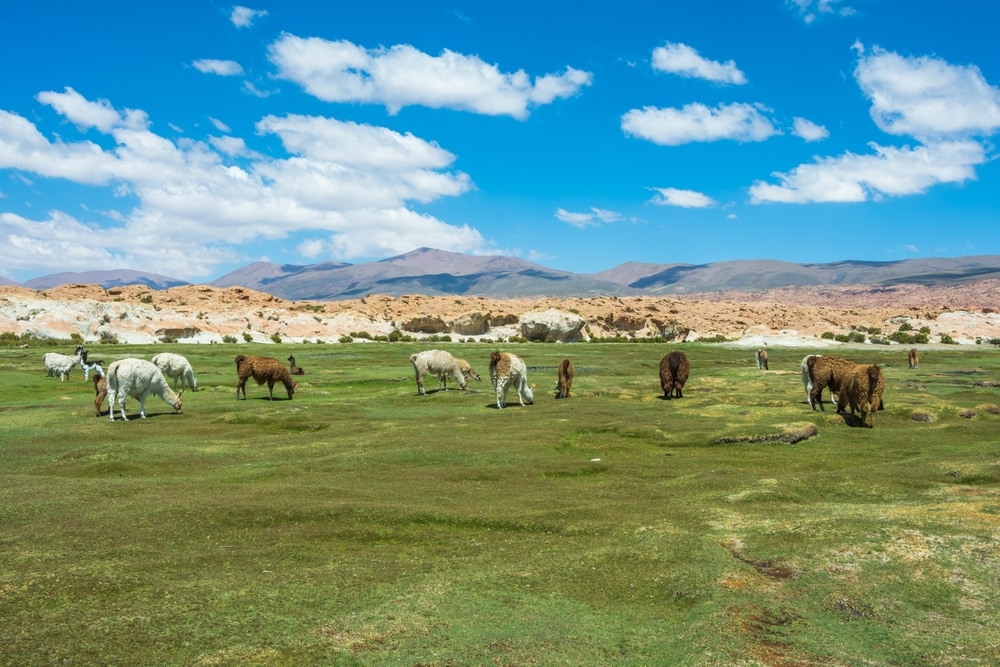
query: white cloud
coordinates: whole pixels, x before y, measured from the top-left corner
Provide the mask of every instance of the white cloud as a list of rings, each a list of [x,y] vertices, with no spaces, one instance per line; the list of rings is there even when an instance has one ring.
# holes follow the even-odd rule
[[[242,137],[225,136],[199,141],[184,137],[172,141],[150,131],[148,120],[142,111],[115,112],[109,105],[84,101],[71,94],[44,93],[38,97],[86,128],[101,126],[115,145],[107,149],[88,141],[49,140],[26,118],[0,110],[0,168],[107,188],[133,208],[87,225],[56,210],[43,219],[31,220],[8,213],[0,217],[0,256],[15,257],[9,270],[76,270],[130,266],[189,279],[210,275],[218,263],[240,261],[240,245],[295,235],[305,252],[316,253],[318,248],[337,259],[399,254],[421,245],[468,253],[484,250],[488,244],[474,228],[453,225],[409,209],[410,204],[463,194],[474,186],[466,174],[451,170],[455,156],[432,142],[378,127],[305,116],[266,117],[257,124],[258,134],[276,134],[291,155],[284,159],[265,157],[249,149]]]
[[[248,81],[243,81],[244,90],[250,94],[260,98],[265,98],[269,97],[272,93],[272,91],[267,91],[258,89],[252,82]]]
[[[915,147],[887,147],[871,144],[874,154],[860,156],[849,152],[837,158],[817,158],[813,163],[800,165],[788,173],[774,173],[780,184],[775,185],[757,181],[750,189],[752,203],[775,202],[792,203],[827,202],[861,202],[884,197],[918,194],[939,183],[960,183],[975,178],[974,167],[987,161],[984,148],[975,141],[959,141],[934,143]]]
[[[243,6],[234,6],[230,16],[230,19],[234,26],[242,28],[246,27],[250,27],[255,18],[265,16],[269,13],[265,10],[256,10]]]
[[[192,66],[203,73],[214,74],[224,76],[237,76],[243,74],[243,69],[241,65],[235,61],[229,60],[200,59],[192,62]]]
[[[678,145],[695,142],[707,142],[728,139],[742,142],[763,141],[779,132],[768,118],[763,115],[762,107],[743,103],[724,104],[712,109],[700,103],[691,103],[679,109],[650,107],[630,110],[621,117],[621,127],[626,134],[651,141],[660,145]]]
[[[908,135],[923,139],[955,135],[990,135],[1000,128],[1000,89],[988,84],[979,68],[974,65],[958,66],[934,57],[906,57],[877,48],[859,58],[855,76],[863,91],[871,101],[870,115],[881,130],[894,135]]]
[[[249,149],[242,138],[229,136],[219,137],[210,136],[208,140],[211,145],[219,152],[227,156],[238,157],[251,157],[255,159],[263,159],[263,156]]]
[[[66,87],[63,93],[48,91],[40,93],[35,98],[40,102],[50,106],[82,130],[94,128],[101,132],[108,132],[115,126],[122,122],[122,117],[112,106],[109,100],[101,100],[94,102],[87,100],[80,94],[70,87]]]
[[[846,0],[786,0],[787,5],[796,9],[806,23],[812,23],[818,16],[825,15],[851,16],[857,11],[847,4]]]
[[[323,241],[318,239],[309,239],[299,244],[296,249],[299,255],[309,259],[314,259],[322,255],[326,246]]]
[[[655,70],[676,74],[687,77],[703,79],[719,83],[734,84],[745,84],[747,80],[744,74],[736,66],[734,61],[730,60],[725,63],[721,63],[704,58],[693,48],[685,44],[668,42],[666,46],[654,48],[652,60],[652,65]]]
[[[859,202],[922,193],[937,184],[948,183],[959,184],[976,177],[975,168],[987,161],[987,148],[973,137],[994,134],[1000,127],[1000,89],[989,85],[975,65],[957,66],[933,57],[905,57],[876,48],[866,53],[864,46],[856,41],[853,47],[860,57],[855,75],[859,85],[871,101],[871,116],[880,129],[891,134],[912,136],[919,142],[916,146],[889,147],[871,143],[872,154],[860,155],[848,152],[838,157],[818,157],[787,172],[773,174],[779,184],[757,181],[749,188],[753,203]],[[800,135],[798,122],[796,118],[796,133]]]
[[[215,128],[222,132],[228,133],[231,132],[231,128],[220,120],[213,117],[209,117],[210,122],[212,123]]]
[[[382,104],[394,115],[404,106],[416,105],[463,110],[488,115],[507,115],[517,118],[526,118],[530,107],[577,94],[583,86],[591,85],[591,73],[569,67],[561,74],[546,74],[536,78],[534,84],[523,70],[512,73],[504,73],[475,56],[469,56],[446,50],[439,56],[431,56],[408,45],[399,45],[386,49],[366,49],[347,41],[330,41],[319,38],[304,38],[285,33],[269,47],[269,57],[278,68],[278,77],[294,81],[315,97],[328,102],[362,102]]]
[[[584,213],[571,212],[559,207],[555,214],[556,218],[578,228],[583,228],[599,226],[603,223],[611,223],[621,221],[623,218],[620,213],[613,211],[591,207],[590,212]]]
[[[622,215],[617,212],[593,207],[591,209],[599,220],[606,223],[617,222],[622,220]]]
[[[671,188],[649,188],[657,193],[651,201],[651,203],[661,206],[672,206],[686,208],[706,208],[715,206],[716,202],[711,198],[704,194],[696,191]]]
[[[910,244],[905,246],[904,247],[904,251],[905,250],[912,253],[919,253],[919,249],[916,245]]]
[[[829,137],[829,131],[823,126],[814,123],[804,118],[799,117],[795,117],[793,121],[793,134],[803,139],[808,142],[820,141]]]

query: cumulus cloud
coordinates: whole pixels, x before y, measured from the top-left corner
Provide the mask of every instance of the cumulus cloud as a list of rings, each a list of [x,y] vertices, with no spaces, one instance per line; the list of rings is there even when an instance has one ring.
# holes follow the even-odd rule
[[[214,74],[222,76],[237,76],[243,74],[243,67],[238,63],[231,60],[199,59],[192,62],[192,66],[203,73]]]
[[[946,183],[960,184],[976,177],[976,168],[987,161],[987,149],[977,137],[988,136],[1000,129],[1000,90],[988,84],[979,69],[973,65],[957,66],[933,57],[905,57],[876,47],[869,51],[856,42],[853,46],[859,58],[855,76],[861,89],[871,101],[871,117],[879,128],[890,134],[911,136],[918,143],[914,146],[893,147],[870,143],[871,154],[861,155],[849,152],[836,157],[818,157],[787,172],[771,174],[778,180],[777,184],[758,181],[749,189],[753,203],[859,202],[922,193],[936,185]],[[797,118],[796,134],[800,134]]]
[[[36,98],[39,102],[48,105],[82,130],[94,128],[101,132],[105,133],[122,121],[122,116],[112,106],[109,100],[89,101],[71,87],[66,87],[62,93],[51,91],[46,91],[38,94]]]
[[[742,142],[763,141],[780,132],[764,114],[761,106],[741,103],[725,104],[712,108],[699,103],[692,103],[680,108],[660,108],[647,106],[642,109],[634,109],[627,112],[621,117],[621,127],[626,134],[651,141],[660,145],[678,145],[695,142],[708,142],[728,139]]]
[[[577,213],[568,211],[562,208],[558,208],[555,214],[556,218],[578,228],[583,228],[599,226],[603,223],[611,223],[620,221],[624,218],[620,213],[595,207],[591,207],[590,211],[585,213]]]
[[[856,10],[847,3],[847,0],[786,0],[786,4],[798,12],[802,18],[807,23],[811,23],[820,16],[825,15],[830,15],[849,16],[855,14]]]
[[[869,144],[874,154],[858,155],[849,152],[839,157],[816,158],[813,163],[800,165],[789,172],[772,174],[780,183],[776,185],[758,181],[750,189],[752,203],[774,202],[789,203],[832,202],[861,202],[885,197],[918,194],[939,183],[959,183],[975,178],[975,167],[986,162],[985,149],[976,141],[957,141],[898,148]]]
[[[230,19],[234,26],[241,28],[250,27],[255,18],[265,16],[269,13],[265,10],[256,10],[243,6],[234,6],[230,15]]]
[[[685,44],[668,42],[665,46],[653,49],[652,65],[655,70],[676,74],[686,77],[703,79],[719,83],[732,84],[745,84],[747,80],[743,72],[738,69],[732,60],[722,63],[704,58],[693,48]]]
[[[988,84],[979,68],[974,65],[959,66],[934,57],[906,57],[877,47],[860,57],[854,76],[862,90],[871,101],[870,115],[880,129],[890,134],[914,136],[923,140],[950,135],[991,135],[1000,127],[1000,89]]]
[[[793,121],[793,134],[803,139],[808,142],[820,141],[829,137],[829,132],[825,127],[801,117],[795,117]]]
[[[715,206],[715,201],[711,198],[704,194],[696,191],[680,189],[670,187],[666,188],[649,188],[657,193],[650,202],[660,206],[670,206],[686,208],[707,208]]]
[[[527,118],[530,107],[550,103],[556,99],[574,96],[593,79],[591,73],[569,67],[561,74],[546,74],[532,79],[522,70],[508,74],[476,57],[445,50],[440,56],[432,56],[407,45],[397,45],[390,48],[367,49],[345,40],[336,41],[285,34],[269,46],[269,57],[278,69],[278,77],[297,83],[313,96],[328,102],[360,102],[382,104],[394,115],[404,106],[419,105],[435,108],[448,108],[489,115],[507,115],[517,118]]]
[[[257,134],[278,136],[289,155],[286,159],[267,158],[251,150],[240,136],[209,137],[206,142],[182,137],[174,141],[151,132],[145,113],[136,110],[116,111],[108,104],[91,102],[68,90],[64,93],[43,93],[38,96],[84,130],[100,128],[112,145],[109,149],[88,141],[49,140],[32,122],[16,114],[0,110],[0,168],[107,188],[130,209],[92,223],[84,223],[56,210],[34,221],[8,213],[0,216],[0,255],[11,257],[10,270],[77,270],[133,266],[190,279],[210,275],[217,264],[241,260],[239,246],[262,240],[291,238],[306,252],[342,259],[399,254],[424,245],[460,252],[479,252],[489,245],[473,227],[451,225],[410,209],[411,204],[461,194],[474,187],[468,175],[452,170],[455,156],[432,142],[378,127],[309,116],[266,116],[256,125]]]

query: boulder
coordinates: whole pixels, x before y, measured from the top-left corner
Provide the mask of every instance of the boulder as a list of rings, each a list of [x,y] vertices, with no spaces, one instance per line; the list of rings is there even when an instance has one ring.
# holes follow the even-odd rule
[[[530,341],[536,340],[547,341],[570,342],[579,341],[582,337],[581,332],[585,324],[584,319],[577,315],[554,309],[524,313],[519,319],[519,328],[522,336]]]
[[[451,331],[456,334],[468,336],[473,335],[483,335],[488,331],[490,324],[490,318],[488,313],[478,312],[471,312],[462,315],[453,320],[450,325]]]
[[[410,318],[400,324],[402,330],[416,333],[435,334],[445,333],[450,331],[449,325],[438,315],[421,314]]]

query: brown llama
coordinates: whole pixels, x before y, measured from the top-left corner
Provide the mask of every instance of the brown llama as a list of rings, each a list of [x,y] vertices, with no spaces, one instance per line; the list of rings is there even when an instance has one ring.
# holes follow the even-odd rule
[[[915,348],[911,348],[908,353],[908,365],[909,369],[915,369],[918,367],[919,359],[919,351]]]
[[[659,371],[661,387],[664,393],[664,398],[669,399],[673,397],[682,398],[683,394],[682,390],[689,376],[689,361],[683,352],[675,351],[666,355],[661,359]]]
[[[572,361],[566,357],[559,365],[557,373],[558,378],[557,383],[557,393],[556,398],[570,398],[571,387],[574,375],[574,367]]]
[[[288,369],[277,359],[266,357],[237,355],[236,360],[238,374],[237,397],[239,401],[241,390],[244,401],[246,397],[245,384],[251,376],[259,386],[267,382],[269,394],[269,400],[273,400],[273,387],[279,381],[285,386],[289,400],[291,400],[297,383],[292,382]]]
[[[856,365],[845,377],[838,398],[838,412],[842,412],[849,405],[852,416],[856,410],[860,412],[861,424],[865,425],[866,421],[870,421],[869,427],[874,429],[874,421],[877,410],[881,408],[885,384],[884,376],[880,368],[876,365]]]

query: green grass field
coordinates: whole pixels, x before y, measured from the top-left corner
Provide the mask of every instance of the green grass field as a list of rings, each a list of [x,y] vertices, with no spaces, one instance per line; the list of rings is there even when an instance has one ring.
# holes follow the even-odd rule
[[[107,360],[171,350],[189,357],[203,390],[185,394],[183,415],[153,397],[143,421],[131,399],[129,423],[94,417],[92,385],[77,368],[66,383],[46,377],[40,356],[48,349],[0,349],[0,661],[4,665],[973,665],[1000,664],[1000,388],[1000,353],[988,347],[923,351],[919,370],[907,370],[904,350],[869,346],[840,353],[858,362],[883,364],[887,379],[885,407],[870,430],[833,411],[810,411],[801,383],[798,362],[811,350],[771,349],[771,372],[757,371],[750,351],[711,345],[591,344],[502,346],[526,359],[536,403],[521,408],[512,391],[506,410],[497,410],[486,369],[492,344],[436,344],[470,361],[485,378],[468,389],[417,394],[408,355],[431,345],[354,343],[345,345],[99,346],[90,355]],[[247,401],[236,401],[234,356],[240,353],[295,358],[306,370],[293,401],[249,383]],[[662,400],[657,376],[659,359],[673,348],[688,354],[692,372],[683,399]],[[554,400],[555,367],[567,355],[577,367],[572,399]],[[792,444],[754,441],[813,429],[818,435]]]

